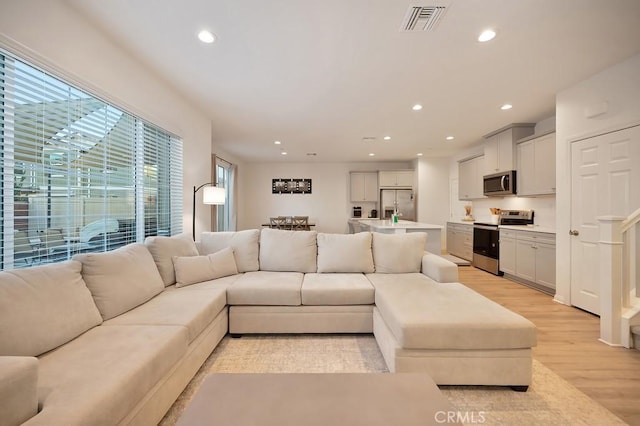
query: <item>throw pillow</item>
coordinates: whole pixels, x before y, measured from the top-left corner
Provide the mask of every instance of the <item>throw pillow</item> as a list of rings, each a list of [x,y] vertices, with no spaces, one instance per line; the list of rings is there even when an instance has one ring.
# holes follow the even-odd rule
[[[101,316],[81,275],[82,265],[74,260],[64,262],[0,272],[0,356],[36,356],[53,349],[73,339],[102,322]]]
[[[259,271],[259,241],[260,231],[256,229],[251,230],[219,232],[203,232],[201,235],[200,250],[200,254],[206,255],[217,252],[227,247],[229,247],[233,249],[235,259],[239,272]]]
[[[425,249],[427,234],[423,232],[413,232],[402,234],[393,234],[373,233],[373,239],[372,248],[376,273],[413,273],[421,271],[421,264]]]
[[[332,234],[318,233],[317,238],[318,251],[317,266],[319,273],[374,273],[374,265],[372,251],[372,236],[370,232],[361,232],[354,234]]]
[[[105,321],[130,310],[147,301],[164,290],[164,284],[151,254],[142,243],[134,243],[112,251],[101,253],[89,253],[76,255],[73,259],[82,263],[82,276],[91,293],[100,313]]]
[[[266,228],[261,231],[260,240],[260,251],[259,258],[261,271],[292,272],[308,273],[317,271],[317,231],[294,231],[271,229]]]
[[[198,250],[190,234],[185,233],[169,237],[165,236],[152,236],[146,238],[144,244],[152,255],[165,286],[173,285],[176,281],[174,266],[172,258],[176,256],[182,257],[187,256],[198,256]]]
[[[174,257],[173,262],[175,267],[176,279],[176,287],[180,287],[237,274],[238,270],[236,264],[232,248],[226,248],[215,253],[204,256]]]

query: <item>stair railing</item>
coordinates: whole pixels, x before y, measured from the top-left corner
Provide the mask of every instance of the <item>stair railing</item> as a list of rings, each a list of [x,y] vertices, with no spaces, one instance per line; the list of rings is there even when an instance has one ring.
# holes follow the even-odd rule
[[[599,248],[601,261],[600,274],[601,289],[600,296],[600,340],[612,346],[623,346],[629,348],[633,346],[633,341],[631,337],[631,326],[640,324],[640,208],[626,218],[611,216],[597,218],[600,224],[600,235]]]

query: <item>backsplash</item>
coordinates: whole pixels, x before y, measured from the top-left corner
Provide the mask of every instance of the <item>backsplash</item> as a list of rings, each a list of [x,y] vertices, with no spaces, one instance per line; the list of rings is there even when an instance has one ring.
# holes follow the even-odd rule
[[[556,201],[555,196],[545,196],[532,198],[528,197],[519,197],[506,197],[502,198],[496,197],[472,201],[473,210],[472,214],[476,221],[489,221],[491,217],[490,208],[495,207],[502,209],[525,210],[533,210],[535,213],[534,220],[534,224],[542,227],[555,229],[556,225]],[[461,211],[461,217],[464,216],[464,211]]]

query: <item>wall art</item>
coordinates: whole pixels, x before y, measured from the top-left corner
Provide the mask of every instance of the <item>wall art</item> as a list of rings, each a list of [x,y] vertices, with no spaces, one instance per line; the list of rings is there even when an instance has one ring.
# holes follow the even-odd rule
[[[291,179],[281,178],[279,179],[272,179],[272,194],[312,194],[312,179]]]

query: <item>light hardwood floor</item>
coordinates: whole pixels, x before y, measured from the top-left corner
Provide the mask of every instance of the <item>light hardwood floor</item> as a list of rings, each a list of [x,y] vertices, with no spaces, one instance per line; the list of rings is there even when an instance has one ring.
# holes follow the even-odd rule
[[[459,268],[459,281],[496,302],[526,317],[537,326],[538,344],[534,349],[534,357],[539,361],[587,395],[608,409],[630,425],[640,425],[640,350],[634,350],[610,347],[598,341],[599,333],[599,318],[581,310],[554,302],[550,296],[522,285],[469,266]]]

